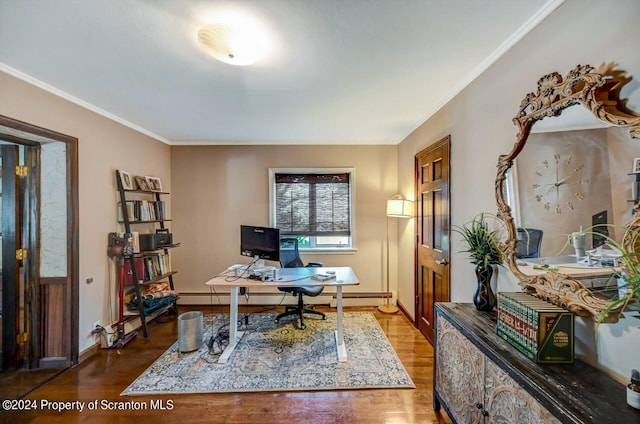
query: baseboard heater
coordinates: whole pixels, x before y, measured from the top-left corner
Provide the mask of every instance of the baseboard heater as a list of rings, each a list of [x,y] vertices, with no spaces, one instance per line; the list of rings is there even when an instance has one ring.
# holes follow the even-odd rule
[[[366,298],[390,298],[392,297],[391,293],[381,292],[358,292],[344,293],[344,291],[342,295],[343,299]],[[334,298],[336,297],[334,293]]]
[[[383,299],[388,297],[392,297],[390,293],[382,292],[353,292],[343,293],[343,300],[352,299]],[[217,293],[203,292],[190,292],[180,291],[180,296],[184,298],[191,297],[210,298],[211,296],[218,297],[230,297],[228,292]],[[141,322],[139,317],[135,316],[125,322],[125,335],[141,327]],[[278,291],[274,292],[269,292],[249,291],[251,298],[262,297],[266,297],[283,296],[290,297],[290,294]],[[329,297],[334,300],[338,295],[334,292],[323,292],[317,296]],[[331,303],[313,303],[317,306],[331,306]],[[195,306],[199,304],[190,302],[182,304],[182,306]],[[251,306],[274,306],[265,304],[257,304]],[[116,323],[109,327],[115,332]],[[156,317],[147,317],[147,322]]]
[[[343,292],[342,295],[343,299],[350,299],[383,298],[392,298],[391,293],[381,292],[351,292],[347,293]],[[226,292],[217,293],[203,292],[190,292],[180,291],[180,295],[183,296],[208,297],[213,296],[228,297],[230,293]],[[279,291],[275,292],[261,292],[248,290],[252,297],[276,296],[289,295]],[[333,298],[337,297],[336,292],[322,292],[317,296],[329,296]]]

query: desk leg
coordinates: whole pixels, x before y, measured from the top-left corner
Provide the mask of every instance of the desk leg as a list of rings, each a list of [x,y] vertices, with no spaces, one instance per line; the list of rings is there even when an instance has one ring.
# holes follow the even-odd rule
[[[335,333],[336,342],[338,357],[338,362],[347,362],[347,352],[344,340],[343,327],[343,316],[342,293],[342,287],[337,285],[337,330]]]
[[[231,287],[230,296],[230,312],[229,317],[230,321],[229,344],[222,353],[217,363],[225,364],[226,363],[238,343],[242,337],[244,333],[243,331],[238,331],[238,307],[239,287],[235,286]]]

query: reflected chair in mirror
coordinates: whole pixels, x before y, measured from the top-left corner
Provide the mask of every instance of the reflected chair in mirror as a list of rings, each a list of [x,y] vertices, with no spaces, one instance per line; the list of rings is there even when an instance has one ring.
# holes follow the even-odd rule
[[[305,329],[303,314],[310,314],[320,316],[323,320],[327,318],[324,313],[315,310],[310,307],[305,307],[303,296],[316,297],[323,291],[323,286],[314,286],[292,287],[286,287],[278,287],[279,291],[290,293],[298,298],[297,306],[286,306],[285,311],[277,316],[275,320],[277,323],[282,318],[289,316],[297,316],[300,323],[299,329]],[[281,238],[280,243],[280,263],[282,268],[315,267],[321,267],[324,265],[319,262],[310,262],[305,265],[299,255],[298,242],[298,238]]]
[[[518,228],[517,231],[516,258],[520,259],[533,258],[539,258],[540,256],[543,231],[539,229],[527,228]]]

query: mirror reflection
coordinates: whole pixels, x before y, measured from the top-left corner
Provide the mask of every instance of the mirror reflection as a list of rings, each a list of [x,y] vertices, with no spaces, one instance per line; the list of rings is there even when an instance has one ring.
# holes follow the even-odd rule
[[[521,103],[519,111],[513,120],[519,131],[512,152],[499,158],[496,182],[496,195],[499,216],[505,221],[508,232],[506,262],[524,290],[566,308],[579,315],[593,316],[610,323],[617,320],[621,303],[617,303],[617,272],[621,253],[604,238],[609,237],[617,244],[623,244],[627,225],[637,226],[638,187],[640,180],[640,115],[627,108],[627,101],[619,98],[622,87],[632,79],[613,64],[604,64],[597,70],[588,65],[578,65],[564,77],[556,72],[542,76],[538,82],[538,90],[527,94]],[[603,288],[612,290],[613,294],[600,292]]]
[[[516,160],[517,166],[512,170],[519,204],[511,204],[513,210],[517,210],[516,227],[542,230],[543,234],[539,257],[550,257],[575,254],[575,247],[566,245],[569,235],[598,225],[609,224],[613,226],[596,228],[620,242],[623,235],[623,226],[632,218],[634,202],[637,196],[635,178],[633,172],[633,159],[640,156],[640,143],[630,138],[625,128],[610,127],[604,128],[530,133],[526,145]],[[585,244],[581,252],[583,259],[586,252],[601,246],[605,240],[596,234],[585,234]],[[535,233],[527,235],[535,239]]]
[[[576,118],[579,113],[569,113],[537,122],[511,171],[512,195],[508,197],[517,229],[518,242],[516,256],[519,260],[516,264],[525,271],[537,265],[548,265],[549,269],[562,268],[562,272],[578,276],[611,275],[619,254],[599,232],[621,243],[626,224],[633,216],[638,194],[634,169],[634,158],[640,157],[640,142],[631,138],[626,128],[606,126],[599,122],[579,104],[567,110],[584,111],[587,117]],[[605,279],[597,281],[596,286],[616,283]],[[593,282],[588,281],[586,287],[594,288]]]

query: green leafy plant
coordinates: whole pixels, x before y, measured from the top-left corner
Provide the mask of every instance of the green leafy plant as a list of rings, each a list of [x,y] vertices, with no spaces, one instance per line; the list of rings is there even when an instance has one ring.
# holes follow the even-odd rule
[[[614,268],[614,278],[623,280],[624,284],[618,285],[618,289],[615,296],[610,299],[610,303],[608,307],[602,311],[596,319],[598,325],[606,321],[608,317],[612,312],[625,309],[629,303],[633,303],[640,302],[640,253],[636,252],[636,248],[640,248],[640,233],[637,229],[624,227],[612,224],[598,224],[583,231],[585,234],[596,235],[606,240],[607,244],[614,248],[619,252],[620,256],[617,260],[618,266]],[[607,235],[610,227],[613,231],[622,229],[626,231],[623,242],[619,242]],[[569,234],[563,250],[570,245],[571,234]],[[622,292],[626,292],[622,297],[618,294]]]
[[[504,249],[501,241],[501,229],[491,229],[487,220],[499,221],[499,218],[489,214],[481,213],[468,222],[460,226],[452,226],[453,231],[461,235],[469,248],[461,251],[469,254],[469,258],[473,264],[480,266],[486,267],[493,264],[499,264],[503,262],[503,255]]]

